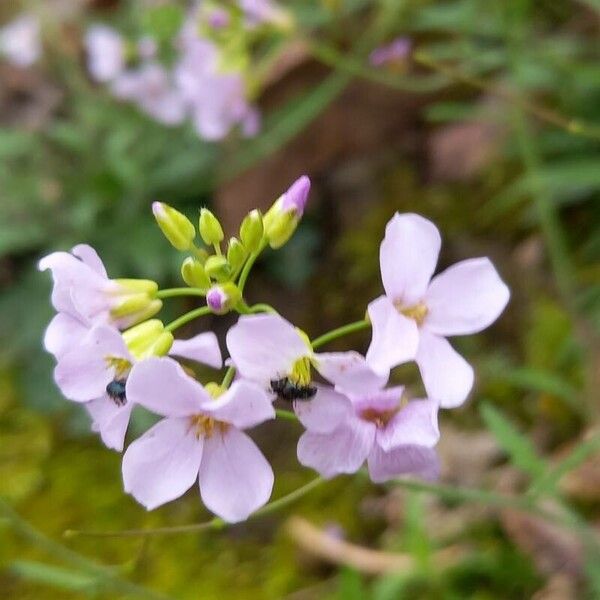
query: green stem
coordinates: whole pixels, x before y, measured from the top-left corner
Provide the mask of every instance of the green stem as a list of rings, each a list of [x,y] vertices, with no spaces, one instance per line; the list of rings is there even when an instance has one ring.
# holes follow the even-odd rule
[[[187,313],[176,319],[167,325],[165,327],[165,331],[169,331],[171,332],[189,322],[195,319],[212,313],[211,309],[207,306],[203,306]]]
[[[156,294],[156,298],[162,299],[174,297],[187,296],[199,296],[203,297],[207,294],[199,289],[193,288],[168,288],[170,289],[159,290]]]
[[[313,349],[315,349],[329,342],[338,338],[361,330],[370,327],[370,322],[365,319],[360,321],[354,322],[328,332],[320,336],[311,342]]]
[[[239,290],[243,293],[244,288],[246,284],[248,277],[255,262],[262,252],[266,247],[268,243],[266,240],[263,240],[260,245],[257,251],[251,253],[246,262],[241,272],[238,282],[238,286]]]
[[[291,411],[283,409],[276,409],[275,411],[277,418],[279,418],[292,421],[298,421],[298,417],[296,415],[293,411]]]
[[[277,310],[273,307],[265,303],[260,303],[252,305],[249,309],[249,313],[252,314],[259,313],[263,313],[278,314]]]
[[[191,533],[208,530],[217,530],[227,527],[228,524],[220,518],[215,518],[206,522],[180,526],[170,527],[163,527],[151,529],[136,529],[116,531],[107,531],[101,532],[68,530],[64,533],[69,537],[81,536],[106,538],[113,537],[135,537],[178,534],[181,533]],[[317,477],[305,485],[282,497],[266,505],[251,515],[249,520],[263,516],[274,512],[298,500],[313,490],[326,480]]]
[[[235,375],[236,370],[234,366],[230,366],[227,370],[223,379],[221,383],[221,387],[225,388],[229,388],[232,382]]]

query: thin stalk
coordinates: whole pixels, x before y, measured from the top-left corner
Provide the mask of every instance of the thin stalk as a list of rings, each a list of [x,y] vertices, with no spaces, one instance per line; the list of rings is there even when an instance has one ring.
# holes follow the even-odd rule
[[[181,316],[165,326],[165,331],[169,331],[171,332],[189,322],[195,319],[206,315],[211,314],[211,310],[208,306],[204,306],[193,310]]]
[[[298,417],[296,415],[293,411],[291,411],[283,409],[276,409],[275,411],[277,418],[279,418],[292,421],[298,421]]]
[[[235,375],[236,370],[234,366],[230,366],[227,370],[225,374],[221,383],[221,387],[225,388],[229,388],[232,382]]]
[[[318,337],[313,341],[311,343],[312,347],[315,349],[329,342],[338,338],[370,327],[370,322],[365,319],[360,321],[354,322],[328,332]]]
[[[168,288],[170,289],[159,290],[156,294],[156,298],[162,299],[174,297],[187,296],[199,296],[203,297],[207,294],[199,289],[193,288]]]

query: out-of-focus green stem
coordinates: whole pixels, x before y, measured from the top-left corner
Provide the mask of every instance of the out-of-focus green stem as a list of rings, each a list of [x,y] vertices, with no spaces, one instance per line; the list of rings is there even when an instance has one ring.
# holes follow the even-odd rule
[[[234,366],[230,366],[227,370],[223,379],[221,383],[221,387],[225,388],[229,388],[232,382],[235,375],[236,370]]]
[[[370,322],[365,319],[360,321],[354,322],[328,332],[320,336],[310,343],[314,349],[315,349],[329,342],[338,338],[361,330],[370,327]]]
[[[298,421],[298,417],[296,415],[293,411],[291,411],[283,409],[276,409],[275,411],[277,418],[279,418],[292,421]]]
[[[171,332],[189,322],[195,319],[212,313],[211,309],[207,306],[204,306],[193,310],[183,315],[177,319],[165,326],[165,331],[169,331]]]
[[[167,289],[159,290],[156,294],[156,298],[162,299],[174,297],[187,296],[199,296],[204,297],[206,294],[200,290],[195,288],[171,288]]]

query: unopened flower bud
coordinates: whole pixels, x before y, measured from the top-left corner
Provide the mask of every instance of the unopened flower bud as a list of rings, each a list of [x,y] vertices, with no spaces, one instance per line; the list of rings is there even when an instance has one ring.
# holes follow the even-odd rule
[[[166,331],[162,322],[157,319],[152,319],[129,329],[122,334],[125,342],[132,355],[138,360],[152,356],[165,356],[169,351],[173,342],[173,336],[171,332]]]
[[[187,285],[205,291],[210,287],[211,282],[203,266],[199,261],[192,257],[188,257],[183,262],[181,268],[181,274],[183,279]]]
[[[222,227],[218,220],[210,210],[203,208],[200,213],[199,224],[199,232],[204,242],[208,245],[212,245],[220,243],[223,239],[224,235]]]
[[[166,204],[159,202],[153,202],[152,207],[153,213],[158,224],[161,230],[170,243],[177,249],[181,251],[187,251],[191,246],[196,234],[195,227],[187,217],[175,209]]]
[[[253,209],[244,219],[240,227],[240,238],[248,252],[252,253],[258,251],[264,235],[263,217],[259,210]]]
[[[221,255],[213,255],[208,258],[204,266],[206,274],[211,278],[221,282],[227,280],[231,274],[231,268],[226,258]]]
[[[310,179],[306,176],[302,176],[292,184],[292,185],[272,206],[264,217],[265,234],[271,247],[276,249],[282,246],[287,242],[294,232],[304,211],[307,202],[310,189]]]
[[[243,244],[236,238],[232,237],[229,241],[228,245],[227,254],[227,260],[233,272],[236,272],[238,268],[242,266],[246,258],[247,254],[246,250]]]
[[[127,279],[116,279],[112,281],[116,284],[114,292],[112,294],[110,312],[111,317],[117,322],[119,327],[128,327],[145,320],[153,316],[162,308],[162,304],[161,300],[155,297],[158,287],[156,282],[149,280]]]
[[[234,306],[238,303],[241,298],[241,293],[238,287],[231,282],[225,282],[227,283],[215,285],[207,292],[206,297],[207,305],[215,314],[222,314],[226,313]]]

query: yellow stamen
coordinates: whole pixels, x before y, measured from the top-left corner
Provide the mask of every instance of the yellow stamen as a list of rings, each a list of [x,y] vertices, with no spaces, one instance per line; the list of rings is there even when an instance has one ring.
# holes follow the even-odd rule
[[[126,359],[118,357],[110,356],[105,357],[108,368],[115,368],[115,378],[118,378],[124,376],[128,373],[132,366],[130,362]]]
[[[197,414],[190,418],[191,424],[191,428],[195,430],[195,434],[197,438],[203,437],[210,438],[217,429],[222,434],[226,432],[229,427],[229,423],[224,423],[206,415]]]
[[[407,307],[399,302],[395,302],[394,305],[399,312],[405,316],[416,321],[419,326],[423,323],[428,313],[428,308],[424,302],[420,302],[412,306]]]
[[[311,381],[311,367],[310,360],[308,357],[299,358],[294,364],[291,372],[288,377],[291,381],[299,386],[308,386]]]

